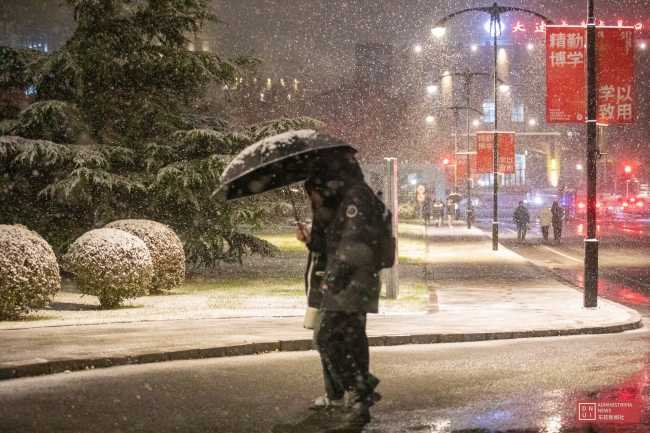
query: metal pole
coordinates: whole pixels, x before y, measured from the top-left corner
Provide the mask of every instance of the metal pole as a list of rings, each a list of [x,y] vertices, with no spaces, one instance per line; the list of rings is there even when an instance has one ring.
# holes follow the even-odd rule
[[[457,164],[458,142],[458,131],[459,113],[459,109],[454,109],[455,126],[455,130],[454,153],[454,192],[458,194],[457,171]]]
[[[493,146],[493,181],[494,185],[493,194],[493,209],[492,236],[493,250],[498,251],[498,166],[498,121],[497,98],[497,33],[500,29],[500,23],[493,19],[492,23],[494,26],[494,104],[494,123]]]
[[[598,284],[598,241],[596,237],[596,190],[597,168],[597,127],[596,123],[597,105],[596,72],[596,29],[593,0],[588,0],[587,41],[587,150],[586,170],[587,178],[587,235],[585,241],[584,272],[584,308],[593,308],[597,306]]]
[[[397,160],[394,158],[384,158],[384,202],[387,208],[391,211],[393,219],[393,231],[396,241],[396,249],[395,262],[393,268],[381,270],[381,278],[386,284],[386,297],[390,299],[397,299],[399,291],[399,269],[397,253],[398,237],[398,200],[397,177]]]
[[[469,210],[471,206],[471,198],[470,163],[470,121],[469,115],[470,105],[470,97],[469,93],[470,89],[470,82],[471,76],[469,75],[465,77],[466,95],[467,119],[467,154],[466,158],[467,168],[467,192],[468,200],[466,216],[467,216],[467,228],[471,230],[471,221],[470,214]]]

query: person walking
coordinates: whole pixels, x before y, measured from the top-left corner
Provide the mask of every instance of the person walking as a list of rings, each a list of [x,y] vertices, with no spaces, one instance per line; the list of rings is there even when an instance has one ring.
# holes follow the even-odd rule
[[[540,209],[539,218],[543,238],[547,243],[549,239],[549,228],[551,224],[552,218],[552,213],[545,202]]]
[[[452,227],[452,218],[454,217],[455,213],[455,206],[453,200],[449,199],[447,201],[447,214],[448,224],[451,229]]]
[[[432,214],[432,215],[435,220],[436,226],[438,227],[442,227],[442,222],[444,215],[444,205],[441,200],[437,199],[433,204],[432,209],[433,207]]]
[[[519,241],[524,243],[530,217],[528,211],[525,207],[523,201],[519,201],[519,205],[515,210],[513,214],[513,220],[517,227],[518,242]]]
[[[431,200],[427,196],[422,203],[422,216],[424,220],[424,225],[427,226],[430,224],[430,221],[432,209],[432,205]]]
[[[375,390],[380,380],[369,372],[369,351],[366,330],[366,314],[378,312],[379,288],[378,270],[373,253],[376,246],[376,240],[382,224],[382,216],[378,210],[380,202],[365,181],[358,163],[351,153],[340,158],[328,161],[327,167],[321,167],[311,180],[318,188],[322,188],[324,198],[329,197],[338,204],[334,217],[326,229],[326,242],[327,262],[321,287],[322,291],[321,309],[322,318],[316,339],[317,346],[334,380],[340,382],[348,393],[348,405],[350,409],[344,420],[343,428],[361,428],[370,422],[369,408],[382,398]]]
[[[296,230],[296,238],[307,245],[309,252],[307,267],[305,273],[305,284],[307,297],[308,311],[304,326],[314,330],[313,343],[315,349],[321,353],[316,343],[322,319],[322,313],[320,309],[322,298],[321,285],[327,260],[326,237],[326,228],[331,222],[336,211],[335,204],[331,198],[326,201],[312,181],[307,180],[304,185],[311,203],[312,215],[312,223],[311,232],[301,225]],[[336,380],[321,354],[321,362],[326,394],[313,400],[309,406],[310,410],[343,409],[345,404],[345,390],[342,384]]]
[[[554,240],[556,243],[560,243],[560,240],[562,231],[562,227],[564,215],[564,210],[559,206],[557,201],[554,201],[551,207],[552,219],[553,230]]]

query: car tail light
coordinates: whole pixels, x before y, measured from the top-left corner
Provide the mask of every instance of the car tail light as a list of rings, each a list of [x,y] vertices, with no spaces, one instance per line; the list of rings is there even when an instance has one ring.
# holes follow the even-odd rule
[[[601,205],[598,201],[596,204],[597,209],[598,208],[602,207],[601,206]]]
[[[636,199],[634,197],[630,197],[632,198],[629,198],[629,201],[633,203],[634,203]]]
[[[628,205],[628,203],[626,202],[624,202],[620,205],[623,207],[627,207]]]
[[[585,204],[581,202],[579,204],[578,202],[578,207],[582,209],[583,208],[585,208]]]
[[[636,201],[636,206],[638,207],[642,207],[644,206],[644,202],[640,201],[638,201],[637,203]]]

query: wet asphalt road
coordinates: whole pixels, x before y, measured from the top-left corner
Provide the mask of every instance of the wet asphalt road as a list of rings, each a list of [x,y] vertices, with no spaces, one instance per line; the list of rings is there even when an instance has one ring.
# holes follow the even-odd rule
[[[365,430],[369,432],[477,432],[502,431],[555,432],[650,432],[650,328],[645,328],[620,334],[542,338],[489,342],[378,347],[371,349],[371,370],[383,380],[378,389],[385,398],[371,410],[374,419]],[[315,415],[305,408],[310,399],[323,393],[319,361],[316,352],[284,352],[261,355],[129,366],[0,382],[0,432],[317,432],[336,424],[336,417]],[[616,399],[637,399],[643,407],[639,424],[577,424],[575,420],[576,400]]]
[[[599,222],[597,229],[597,238],[599,242],[599,296],[622,304],[638,311],[646,317],[650,317],[650,221],[630,220],[609,220]],[[544,242],[538,222],[531,222],[525,243],[519,243],[516,238],[516,227],[510,220],[500,220],[499,243],[541,267],[549,270],[562,279],[580,288],[584,287],[584,244],[586,225],[583,220],[565,222],[560,245],[552,241],[552,228],[549,243]],[[484,230],[491,226],[491,221],[481,220],[478,226]]]

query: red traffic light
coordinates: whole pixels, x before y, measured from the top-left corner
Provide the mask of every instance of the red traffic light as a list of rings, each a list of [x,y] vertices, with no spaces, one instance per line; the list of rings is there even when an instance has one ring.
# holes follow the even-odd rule
[[[449,158],[445,157],[441,160],[441,161],[443,165],[448,165],[450,161]]]
[[[626,173],[631,173],[632,169],[631,166],[627,165],[624,169]]]

